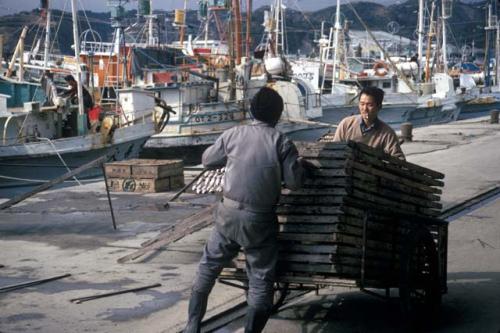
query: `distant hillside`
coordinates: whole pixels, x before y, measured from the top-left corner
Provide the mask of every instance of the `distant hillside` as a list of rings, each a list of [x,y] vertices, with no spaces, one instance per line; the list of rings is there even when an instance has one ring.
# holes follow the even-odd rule
[[[357,2],[352,5],[370,29],[387,31],[389,22],[396,22],[399,27],[397,34],[412,39],[416,39],[417,13],[418,1],[412,0],[403,3],[386,6],[372,2]],[[304,54],[312,51],[314,47],[314,39],[318,37],[322,21],[326,22],[326,28],[332,27],[335,17],[335,5],[315,12],[303,13],[295,10],[287,9],[286,14],[286,28],[289,52],[295,53],[298,49]],[[483,48],[485,39],[484,32],[485,12],[483,3],[467,3],[455,2],[453,9],[453,16],[448,20],[449,34],[449,42],[455,44],[459,47],[474,42],[476,47]],[[0,33],[6,37],[4,54],[8,55],[13,52],[23,25],[32,25],[25,44],[31,45],[33,40],[44,27],[35,24],[40,18],[40,12],[36,10],[29,12],[23,12],[13,15],[0,17]],[[71,15],[55,10],[53,14],[53,22],[52,30],[58,32],[54,48],[65,54],[72,54],[71,44],[73,43]],[[88,29],[87,17],[93,29],[99,33],[103,41],[110,41],[112,30],[109,13],[79,12],[80,19],[79,23],[81,31]],[[262,24],[265,6],[255,10],[252,17],[252,29],[254,46],[258,44],[263,34]],[[364,30],[349,5],[341,5],[341,11],[343,19],[348,20],[351,29]],[[188,33],[196,35],[200,29],[196,11],[189,11],[187,17]],[[179,36],[177,30],[168,23],[168,39],[173,40]],[[129,11],[128,16],[131,23],[135,20],[136,11]],[[173,12],[164,12],[170,23],[173,19]]]
[[[39,10],[34,10],[30,12],[21,12],[17,14],[0,17],[0,34],[4,34],[4,54],[7,56],[13,53],[21,33],[23,26],[28,26],[29,30],[25,42],[25,51],[30,50],[34,40],[42,37],[42,48],[44,39],[41,35],[45,28],[45,24],[41,18]],[[71,17],[71,13],[54,10],[52,13],[51,35],[55,37],[51,44],[51,49],[55,52],[61,52],[64,54],[71,54],[74,52],[71,47],[73,43],[73,23]],[[103,41],[107,41],[111,36],[112,30],[109,19],[109,13],[79,12],[79,28],[81,33],[89,28],[89,23],[93,30],[98,32]]]

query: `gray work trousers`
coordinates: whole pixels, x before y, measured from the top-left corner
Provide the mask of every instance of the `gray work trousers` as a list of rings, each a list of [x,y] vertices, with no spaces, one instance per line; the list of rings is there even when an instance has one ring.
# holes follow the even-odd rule
[[[216,220],[215,226],[204,248],[203,254],[199,264],[198,271],[193,286],[193,290],[207,294],[211,291],[222,268],[228,265],[242,247],[246,257],[246,270],[249,283],[249,289],[247,299],[247,303],[257,309],[270,310],[272,306],[273,288],[278,251],[277,240],[278,226],[275,212],[259,213],[247,210],[243,207],[229,207],[222,202],[218,206],[215,214]]]

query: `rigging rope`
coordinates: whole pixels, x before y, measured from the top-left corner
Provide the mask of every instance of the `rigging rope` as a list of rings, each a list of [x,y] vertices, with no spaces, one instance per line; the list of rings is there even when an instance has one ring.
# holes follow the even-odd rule
[[[62,157],[59,153],[54,145],[50,139],[48,138],[41,137],[37,136],[37,139],[43,140],[49,142],[54,151],[57,155],[62,163],[64,165],[68,172],[71,172],[71,170],[66,163]],[[82,185],[78,179],[77,180],[76,175],[72,177],[79,185]]]
[[[61,12],[61,14],[59,22],[57,26],[57,28],[54,34],[54,38],[52,41],[50,48],[50,52],[52,52],[54,48],[54,46],[56,42],[56,40],[55,36],[57,36],[59,32],[62,22],[63,19],[66,12],[66,6],[68,2],[66,0],[64,3],[64,6]]]

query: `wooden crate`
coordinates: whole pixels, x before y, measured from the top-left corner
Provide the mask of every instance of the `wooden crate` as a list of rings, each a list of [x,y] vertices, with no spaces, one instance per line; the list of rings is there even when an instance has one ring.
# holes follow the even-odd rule
[[[183,165],[183,160],[133,159],[131,160],[108,163],[105,166],[105,170],[108,180],[108,186],[111,191],[118,192],[129,192],[146,193],[167,191],[177,189],[184,186]]]
[[[107,177],[114,178],[124,178],[126,177],[159,179],[168,177],[169,176],[177,176],[183,174],[183,160],[169,160],[147,159],[130,159],[132,160],[127,160],[108,163],[105,164],[105,170]]]
[[[105,163],[105,172],[107,177],[110,178],[127,178],[131,176],[132,174],[132,166],[135,162],[137,160],[125,160],[123,161],[119,161],[107,163]]]
[[[131,176],[138,178],[154,178],[152,179],[160,178],[158,179],[165,178],[171,176],[179,176],[183,175],[183,160],[160,160],[156,159],[154,160],[139,160],[139,163],[134,163],[131,168]]]
[[[151,193],[167,191],[173,190],[182,187],[184,184],[184,180],[183,176],[173,176],[159,179],[143,178],[108,178],[108,186],[110,191],[115,192],[123,192],[146,193]]]

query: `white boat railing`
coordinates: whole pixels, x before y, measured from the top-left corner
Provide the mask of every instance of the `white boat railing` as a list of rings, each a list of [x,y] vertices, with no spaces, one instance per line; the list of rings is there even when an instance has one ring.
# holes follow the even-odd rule
[[[80,45],[81,45],[81,52],[84,53],[95,53],[93,54],[100,53],[108,54],[110,55],[115,53],[116,46],[115,43],[107,42],[98,42],[86,41],[82,41]]]

